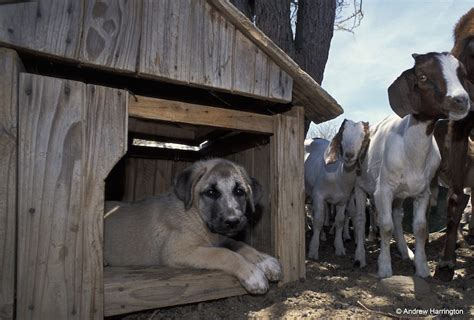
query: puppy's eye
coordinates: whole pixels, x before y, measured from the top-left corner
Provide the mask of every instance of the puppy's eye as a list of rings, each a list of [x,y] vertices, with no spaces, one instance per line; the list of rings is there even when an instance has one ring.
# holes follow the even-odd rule
[[[422,74],[422,76],[421,74],[418,78],[420,82],[425,82],[427,80],[427,76]]]
[[[237,196],[244,196],[246,194],[244,189],[240,187],[236,187],[234,190],[234,195]]]
[[[204,195],[212,199],[217,199],[221,196],[220,195],[219,191],[216,190],[212,188],[213,189],[208,189],[208,190],[204,192]]]

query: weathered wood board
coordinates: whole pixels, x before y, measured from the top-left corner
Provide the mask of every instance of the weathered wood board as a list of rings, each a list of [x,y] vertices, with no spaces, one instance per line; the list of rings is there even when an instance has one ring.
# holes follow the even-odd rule
[[[270,77],[269,64],[271,58],[246,36],[241,33],[223,14],[206,0],[115,0],[111,1],[87,0],[82,1],[68,0],[33,0],[29,2],[0,4],[0,43],[37,54],[56,58],[122,73],[134,73],[141,77],[151,78],[232,92],[261,99],[286,103],[291,102],[292,82],[290,77],[274,63],[278,77],[286,81],[275,81],[275,77]]]
[[[126,151],[127,143],[127,109],[128,95],[125,91],[88,85],[78,82],[21,73],[19,104],[19,166],[17,296],[17,318],[22,319],[103,319],[103,261],[102,252],[104,179],[113,166]]]
[[[104,286],[105,316],[109,316],[136,311],[175,305],[222,298],[232,296],[245,294],[246,292],[235,277],[218,271],[182,269],[163,267],[133,268],[119,267],[109,268],[108,266],[105,270]]]
[[[275,123],[275,134],[271,138],[272,157],[271,174],[272,197],[271,202],[273,206],[271,215],[272,223],[272,232],[275,248],[275,254],[281,263],[283,271],[283,278],[282,283],[298,280],[305,277],[305,239],[304,235],[305,229],[304,200],[304,137],[303,133],[304,127],[304,119],[302,107],[294,107],[290,114],[284,114],[276,115],[277,119]]]
[[[82,63],[99,65],[107,68],[131,72],[135,71],[137,63],[139,45],[141,29],[142,7],[142,1],[135,1],[117,0],[111,1],[85,0],[85,5],[82,42],[80,48],[80,60]]]
[[[18,120],[18,96],[19,74],[23,70],[23,66],[16,52],[10,49],[0,48],[0,168],[0,319],[13,319],[14,310],[15,262],[16,237],[17,185],[17,136]]]
[[[129,100],[129,115],[133,117],[165,121],[176,123],[183,123],[230,129],[235,129],[245,131],[270,134],[273,133],[273,117],[265,115],[257,114],[253,113],[206,106],[176,101],[139,96],[135,96]]]

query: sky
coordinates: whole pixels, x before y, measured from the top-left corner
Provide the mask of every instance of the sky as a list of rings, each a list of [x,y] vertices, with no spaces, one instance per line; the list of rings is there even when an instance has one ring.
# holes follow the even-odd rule
[[[433,51],[450,51],[453,45],[453,32],[455,24],[461,16],[474,6],[474,0],[363,0],[363,10],[364,16],[359,27],[355,29],[353,33],[342,31],[335,31],[331,44],[328,61],[326,65],[322,87],[337,100],[344,110],[342,115],[331,121],[338,127],[345,118],[357,121],[367,121],[374,124],[393,113],[389,105],[387,94],[387,88],[403,71],[412,67],[414,63],[411,53],[425,53]],[[309,136],[314,128],[310,128]]]

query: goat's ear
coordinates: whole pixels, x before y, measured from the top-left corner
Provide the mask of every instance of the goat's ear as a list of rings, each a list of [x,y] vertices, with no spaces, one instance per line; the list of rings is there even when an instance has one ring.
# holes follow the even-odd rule
[[[331,164],[337,161],[337,160],[342,153],[342,147],[341,143],[342,141],[345,124],[347,120],[345,118],[338,131],[338,132],[331,141],[329,145],[326,149],[324,155],[324,160],[326,165]]]
[[[173,186],[174,192],[179,199],[184,202],[185,208],[187,210],[190,208],[193,202],[194,193],[194,189],[198,181],[200,180],[207,170],[204,166],[200,168],[196,165],[193,165],[187,168],[174,179],[174,184]]]
[[[408,114],[412,114],[416,113],[420,106],[421,101],[419,96],[416,90],[417,79],[413,68],[403,72],[390,86],[388,89],[389,102],[392,109],[398,116],[403,117]]]

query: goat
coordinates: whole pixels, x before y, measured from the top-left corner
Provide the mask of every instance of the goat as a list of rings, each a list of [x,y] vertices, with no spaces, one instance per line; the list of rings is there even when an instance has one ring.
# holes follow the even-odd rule
[[[465,77],[465,71],[454,56],[446,53],[429,53],[422,55],[412,54],[415,61],[414,67],[403,72],[387,90],[391,107],[400,117],[393,114],[371,128],[369,145],[367,156],[361,166],[361,173],[356,182],[355,193],[357,212],[355,232],[358,245],[356,251],[355,263],[361,266],[366,266],[364,245],[365,237],[365,207],[367,194],[372,195],[377,213],[377,222],[381,239],[380,244],[381,248],[378,260],[378,276],[382,278],[392,276],[390,250],[390,242],[393,232],[402,258],[414,259],[417,276],[426,277],[430,275],[425,252],[425,243],[427,236],[427,223],[425,215],[429,200],[429,190],[430,182],[439,166],[441,159],[433,134],[435,121],[442,118],[457,120],[464,118],[470,109],[468,94],[461,84]],[[414,213],[413,228],[416,240],[415,255],[408,248],[402,230],[403,202],[406,197],[414,197]]]
[[[447,226],[446,237],[442,254],[435,272],[435,278],[447,281],[453,279],[456,260],[455,252],[458,230],[461,217],[468,200],[468,196],[463,193],[463,188],[474,185],[474,177],[470,176],[470,172],[473,165],[473,156],[472,142],[469,138],[471,131],[474,127],[474,111],[471,111],[467,117],[460,121],[439,124],[435,134],[442,153],[442,163],[441,167],[446,174],[444,174],[444,182],[450,187],[448,203],[447,218]],[[456,25],[454,31],[455,43],[451,52],[455,56],[463,63],[467,72],[467,78],[466,85],[472,100],[474,93],[474,89],[472,84],[474,83],[474,7],[460,19]]]
[[[323,139],[315,139],[307,149],[309,153],[305,160],[305,185],[307,194],[313,199],[313,233],[308,256],[316,261],[319,257],[319,246],[320,234],[325,220],[327,203],[335,205],[336,209],[335,224],[336,233],[334,243],[336,255],[345,255],[345,250],[342,239],[342,231],[344,223],[346,206],[353,190],[359,165],[365,156],[369,140],[369,126],[367,122],[355,122],[345,119],[341,125],[338,132],[331,142]]]

